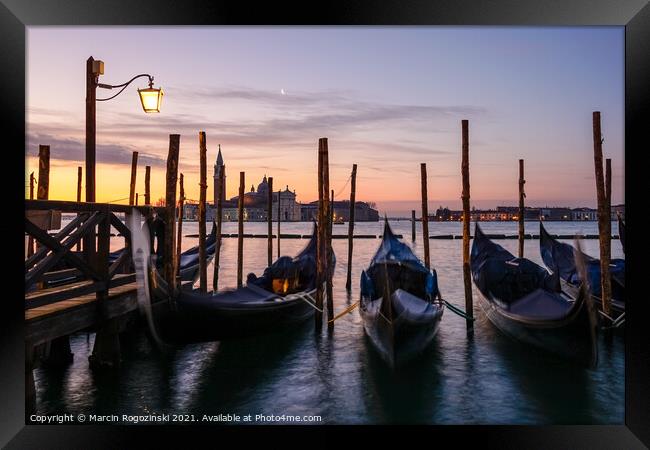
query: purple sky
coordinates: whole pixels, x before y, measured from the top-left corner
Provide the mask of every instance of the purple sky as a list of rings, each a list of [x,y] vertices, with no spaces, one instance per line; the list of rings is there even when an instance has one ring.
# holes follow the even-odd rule
[[[77,166],[83,165],[84,135],[85,60],[91,55],[106,62],[101,82],[117,85],[144,71],[152,74],[165,92],[161,114],[145,115],[139,105],[135,87],[146,87],[143,79],[112,101],[97,103],[97,197],[100,202],[128,198],[131,151],[140,151],[139,191],[143,191],[144,164],[152,164],[152,197],[164,196],[164,166],[170,133],[181,133],[181,171],[185,174],[188,197],[198,198],[198,131],[207,131],[209,175],[220,143],[228,173],[228,196],[236,195],[238,171],[246,171],[247,189],[265,174],[272,175],[277,185],[295,189],[301,202],[315,200],[317,188],[316,171],[318,137],[329,137],[331,184],[340,199],[349,197],[349,185],[343,189],[354,162],[358,164],[357,199],[376,202],[382,213],[403,214],[417,207],[420,195],[419,162],[427,162],[430,206],[460,207],[460,119],[470,120],[470,161],[472,205],[482,207],[517,203],[518,158],[526,159],[527,205],[596,206],[591,111],[601,110],[605,157],[613,159],[612,203],[624,202],[624,29],[620,27],[544,28],[506,27],[29,27],[27,33],[27,174],[34,169],[39,144],[51,144],[52,163],[51,199],[75,199]],[[98,98],[110,95],[111,91],[98,90]],[[213,195],[209,178],[208,199]]]

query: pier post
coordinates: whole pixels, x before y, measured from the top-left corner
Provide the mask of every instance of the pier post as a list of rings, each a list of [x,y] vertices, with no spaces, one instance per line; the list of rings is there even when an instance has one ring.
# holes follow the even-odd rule
[[[31,234],[28,238],[28,243],[27,256],[30,257],[34,254],[34,240]],[[35,180],[34,173],[33,170],[30,174],[30,197],[29,195],[30,200],[34,200],[34,184]],[[79,249],[79,247],[76,248]]]
[[[199,185],[200,189],[198,210],[199,240],[199,288],[201,292],[207,292],[207,272],[206,249],[206,203],[207,181],[207,156],[206,133],[202,130],[199,134],[200,154],[200,181]]]
[[[608,206],[608,195],[603,172],[603,155],[602,146],[601,119],[599,111],[593,111],[593,132],[594,154],[596,186],[597,193],[599,236],[600,252],[601,292],[602,308],[606,315],[611,315],[611,285],[609,265],[610,261],[611,217]],[[611,164],[609,168],[611,179]]]
[[[146,166],[145,169],[145,197],[144,201],[147,206],[151,204],[150,199],[151,201],[150,194],[150,182],[151,170],[151,166]]]
[[[268,226],[267,237],[267,243],[268,257],[267,266],[272,265],[273,251],[272,224],[272,214],[273,192],[273,177],[268,177],[268,187],[267,210],[267,222]]]
[[[49,185],[50,163],[50,145],[39,145],[39,168],[38,177],[37,200],[47,200],[49,195]]]
[[[137,172],[137,168],[138,152],[134,151],[132,155],[131,173],[130,180],[129,201],[129,205],[134,205],[135,197],[135,192]]]
[[[322,319],[323,297],[324,293],[323,286],[325,275],[325,221],[323,185],[323,156],[325,151],[324,144],[327,138],[320,138],[318,144],[318,171],[317,175],[318,185],[318,200],[317,223],[317,271],[316,306],[320,311],[315,311],[315,327],[317,331],[322,330]]]
[[[462,160],[461,164],[462,184],[463,222],[463,273],[465,300],[465,311],[468,316],[473,316],[473,308],[472,285],[470,270],[470,191],[469,168],[469,145],[468,120],[462,120]],[[466,324],[468,331],[473,330],[473,324],[471,320],[467,319]]]
[[[421,163],[421,186],[422,194],[421,192],[422,200],[422,231],[423,235],[424,257],[424,262],[427,269],[431,268],[430,267],[429,239],[428,220],[428,206],[427,183],[427,176],[426,163]]]
[[[139,193],[137,191],[135,194],[135,206],[138,206]]]
[[[334,322],[329,321],[334,317],[333,302],[333,285],[332,281],[333,275],[333,269],[332,265],[333,257],[332,241],[334,208],[334,190],[331,190],[331,201],[330,201],[328,218],[329,222],[327,238],[327,270],[328,274],[327,281],[327,293],[328,325],[328,329],[332,329],[334,326]],[[328,180],[329,180],[329,163],[325,168]]]
[[[524,240],[525,226],[524,219],[525,211],[524,200],[525,196],[524,187],[525,182],[524,175],[524,160],[519,158],[519,203],[518,226],[518,254],[519,258],[524,258]]]
[[[105,206],[102,210],[103,217],[98,226],[97,247],[97,263],[95,267],[97,272],[102,278],[106,285],[104,289],[98,291],[96,295],[100,318],[92,353],[89,357],[89,363],[93,369],[113,368],[119,365],[121,361],[119,335],[119,318],[108,318],[107,308],[109,273],[110,230],[111,226],[110,219],[110,212]],[[54,340],[51,347],[54,348]]]
[[[239,199],[238,200],[238,238],[237,261],[237,288],[242,287],[243,283],[243,236],[244,228],[243,224],[244,214],[244,203],[245,181],[245,172],[241,171],[240,174]]]
[[[224,170],[221,170],[219,174],[216,204],[217,208],[216,215],[217,213],[216,222],[216,239],[214,263],[213,278],[213,291],[217,292],[218,288],[218,284],[220,260],[220,254],[222,239],[222,211],[223,207],[222,196],[222,191],[224,188]]]
[[[330,209],[332,206],[330,203],[328,194],[330,190],[329,179],[329,167],[328,142],[326,138],[323,143],[323,158],[322,162],[323,174],[323,199],[324,203],[323,207],[324,225],[323,233],[324,241],[323,253],[324,259],[327,302],[328,318],[328,329],[333,328],[334,323],[329,321],[333,316],[332,276],[333,276],[332,263],[331,233],[332,227],[332,213]]]
[[[180,134],[169,134],[169,147],[167,160],[166,179],[166,195],[165,202],[166,212],[164,236],[164,249],[163,253],[165,278],[172,292],[176,291],[175,248],[175,219],[176,197],[176,190],[178,178],[178,166],[180,139]]]
[[[180,274],[180,257],[182,246],[182,238],[183,218],[184,202],[185,198],[184,185],[184,174],[180,172],[179,179],[179,189],[178,212],[178,228],[177,232],[176,253],[176,261],[178,261],[176,268],[176,275],[179,276]]]
[[[78,203],[81,202],[82,184],[82,167],[78,165],[77,176],[77,194],[76,198]],[[76,245],[76,251],[79,252],[81,251],[81,241],[79,241]]]
[[[416,238],[416,211],[412,209],[411,213],[412,239],[413,242],[415,242]]]
[[[346,290],[351,291],[351,273],[352,269],[353,247],[353,238],[355,215],[356,178],[357,164],[353,164],[351,179],[350,205],[349,214],[348,239],[348,261],[346,285]]]
[[[281,246],[280,242],[281,240],[280,238],[281,232],[281,190],[280,188],[278,191],[278,197],[277,218],[277,258],[280,258],[281,254],[280,255],[281,249],[280,251]]]

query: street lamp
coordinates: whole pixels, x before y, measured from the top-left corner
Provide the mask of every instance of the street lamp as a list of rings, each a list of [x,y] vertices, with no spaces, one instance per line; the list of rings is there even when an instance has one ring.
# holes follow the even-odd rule
[[[163,94],[162,88],[153,88],[153,76],[146,74],[141,74],[137,75],[125,83],[117,85],[109,85],[98,82],[99,76],[104,74],[104,65],[103,61],[95,60],[92,56],[87,59],[86,76],[87,83],[86,88],[86,202],[95,202],[95,172],[96,150],[96,101],[107,101],[116,97],[120,94],[135,80],[142,77],[147,77],[149,80],[149,88],[138,89],[141,104],[145,113],[159,113]],[[97,87],[105,89],[112,89],[121,88],[116,94],[110,97],[97,99],[96,94]]]

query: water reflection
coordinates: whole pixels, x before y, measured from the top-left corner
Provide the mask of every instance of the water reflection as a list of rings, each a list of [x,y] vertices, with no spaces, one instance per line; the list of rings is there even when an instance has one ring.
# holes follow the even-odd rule
[[[391,372],[366,339],[358,309],[337,320],[332,332],[315,333],[312,319],[292,331],[236,341],[191,344],[160,351],[148,340],[146,331],[141,330],[122,336],[123,363],[116,372],[91,372],[88,361],[95,335],[88,341],[84,332],[70,338],[75,361],[63,370],[40,368],[35,371],[38,411],[44,413],[69,413],[124,414],[154,412],[197,414],[268,414],[321,415],[325,424],[425,423],[448,424],[549,424],[582,423],[620,424],[624,417],[624,342],[619,333],[609,338],[599,337],[599,364],[595,370],[586,370],[512,341],[493,326],[475,304],[474,334],[467,335],[465,320],[447,309],[431,346],[412,363]],[[344,290],[347,272],[347,241],[337,238],[332,242],[338,259],[334,277],[334,309],[337,314],[358,300],[358,280],[380,241],[376,239],[355,239],[351,293]],[[431,240],[431,256],[445,299],[464,309],[460,240]],[[266,265],[266,240],[246,239],[244,245],[244,273],[261,273]],[[225,239],[221,261],[220,287],[234,286],[236,282],[236,239]],[[593,234],[592,224],[548,224],[551,233],[570,234],[575,231]],[[461,234],[459,223],[433,223],[430,234]],[[306,239],[283,239],[282,253],[295,254],[305,245]],[[517,224],[486,224],[485,232],[515,234]],[[381,223],[365,223],[354,226],[357,234],[381,234]],[[540,263],[538,240],[525,241],[525,256]],[[308,234],[312,224],[282,224],[283,232]],[[410,246],[410,222],[391,222],[394,232],[405,235]],[[265,224],[245,223],[245,233],[265,233]],[[597,240],[585,240],[585,252],[598,255]],[[621,257],[620,243],[612,240],[612,257]],[[187,234],[197,233],[197,223],[183,224]],[[414,251],[423,254],[419,226]],[[517,240],[499,241],[511,251],[516,249]],[[184,250],[196,244],[196,239],[183,238]],[[223,233],[236,233],[236,224],[227,223]],[[527,224],[527,232],[535,232],[535,224]]]

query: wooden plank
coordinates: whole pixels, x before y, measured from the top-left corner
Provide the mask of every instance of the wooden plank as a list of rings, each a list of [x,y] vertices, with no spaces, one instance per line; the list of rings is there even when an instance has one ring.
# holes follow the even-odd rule
[[[83,280],[83,281],[76,282],[44,289],[25,294],[25,310],[33,309],[67,301],[87,295],[91,295],[103,289],[106,289],[106,283],[102,281]],[[113,278],[109,283],[109,287],[113,289],[135,281],[135,274],[121,274]]]
[[[37,345],[41,343],[50,341],[56,338],[74,333],[97,324],[100,318],[94,294],[89,294],[77,298],[29,310],[25,312],[26,321],[25,326],[25,340],[33,345]],[[108,318],[119,317],[138,310],[137,299],[137,290],[134,283],[116,289],[105,301],[105,312]]]
[[[129,213],[134,207],[144,215],[152,210],[161,213],[165,210],[165,207],[141,206],[137,206],[123,205],[111,203],[91,203],[87,202],[79,203],[75,201],[49,200],[25,200],[25,210],[48,210],[55,209],[64,212],[94,212],[100,209],[105,208],[112,212]]]
[[[29,288],[37,279],[63,257],[71,264],[82,271],[85,275],[94,279],[99,279],[101,278],[95,270],[78,257],[69,251],[76,241],[91,227],[98,221],[99,213],[95,213],[92,217],[88,219],[85,223],[74,232],[63,245],[36,227],[27,218],[25,224],[26,230],[38,240],[53,250],[53,253],[47,257],[28,272],[25,278],[25,289]]]
[[[41,281],[48,282],[60,279],[76,277],[82,276],[84,274],[78,269],[65,269],[61,270],[44,273],[41,279]]]
[[[65,227],[53,236],[52,236],[55,240],[60,241],[64,239],[70,232],[76,228],[85,220],[85,216],[79,216],[74,219]],[[48,247],[41,247],[39,250],[30,257],[29,257],[25,263],[25,270],[28,270],[40,260],[44,258],[50,250]]]

